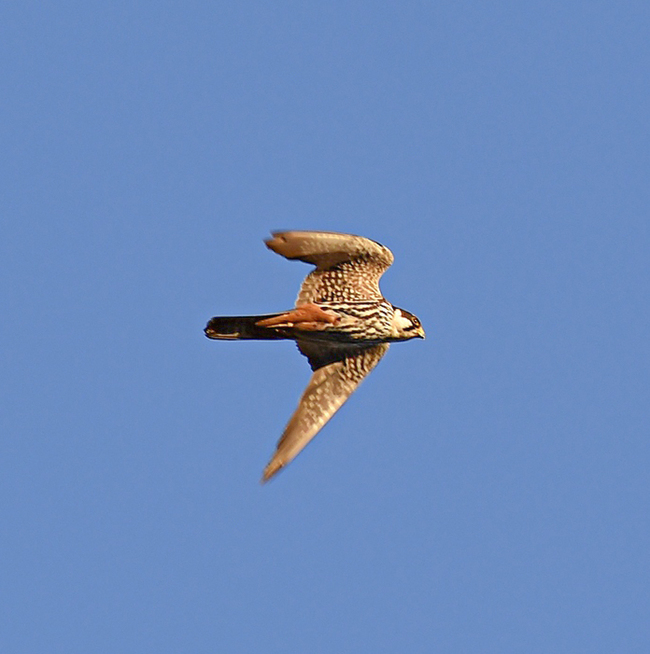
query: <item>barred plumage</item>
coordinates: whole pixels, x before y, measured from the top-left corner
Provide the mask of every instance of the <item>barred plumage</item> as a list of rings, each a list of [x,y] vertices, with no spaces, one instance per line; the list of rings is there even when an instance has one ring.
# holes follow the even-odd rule
[[[299,349],[308,359],[314,373],[296,411],[284,431],[273,457],[265,469],[262,481],[267,481],[298,454],[342,405],[386,352],[390,342],[424,338],[424,331],[418,319],[407,311],[395,307],[383,297],[379,288],[379,278],[393,262],[393,254],[382,245],[364,237],[330,232],[294,232],[273,232],[273,238],[266,241],[268,248],[289,259],[298,259],[317,266],[303,281],[294,310],[262,316],[216,317],[211,319],[205,329],[206,337],[223,340],[258,339],[272,340],[287,339],[295,340]]]

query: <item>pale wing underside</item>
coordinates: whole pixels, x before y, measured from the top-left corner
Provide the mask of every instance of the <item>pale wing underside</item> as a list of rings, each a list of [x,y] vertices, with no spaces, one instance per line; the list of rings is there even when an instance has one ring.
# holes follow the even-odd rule
[[[381,299],[382,295],[379,289],[379,278],[393,262],[393,256],[389,249],[374,241],[359,236],[329,232],[290,231],[273,233],[273,238],[266,241],[267,247],[289,259],[296,259],[314,264],[317,268],[309,274],[303,283],[297,300],[296,305],[333,301],[357,301]]]
[[[380,344],[355,353],[321,367],[310,357],[311,365],[316,368],[295,412],[278,443],[276,452],[264,471],[262,482],[268,480],[295,457],[319,431],[350,396],[369,372],[374,368],[388,349],[389,344]]]

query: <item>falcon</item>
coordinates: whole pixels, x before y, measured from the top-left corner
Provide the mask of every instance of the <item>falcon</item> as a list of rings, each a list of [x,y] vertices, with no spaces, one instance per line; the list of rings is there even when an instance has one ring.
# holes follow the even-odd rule
[[[221,340],[294,340],[299,350],[309,361],[313,374],[295,412],[289,421],[277,445],[276,451],[263,472],[262,483],[266,482],[296,457],[345,402],[386,353],[390,343],[425,337],[425,333],[418,318],[406,310],[395,307],[383,297],[379,287],[379,279],[395,259],[390,250],[377,242],[360,236],[330,232],[302,231],[272,232],[272,238],[265,241],[268,248],[290,260],[300,260],[315,266],[303,282],[294,308],[280,313],[252,316],[212,317],[204,330],[207,338]]]

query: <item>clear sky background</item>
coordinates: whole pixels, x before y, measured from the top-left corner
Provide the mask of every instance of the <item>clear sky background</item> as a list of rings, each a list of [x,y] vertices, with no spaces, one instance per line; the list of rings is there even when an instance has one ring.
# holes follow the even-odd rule
[[[650,649],[650,309],[650,4],[646,2],[368,2],[61,2],[21,0],[0,9],[1,272],[0,649],[3,653],[242,652],[647,653]],[[281,259],[262,245],[270,229],[328,229],[363,234],[391,247],[397,259],[381,285],[388,299],[421,317],[428,339],[395,345],[362,387],[293,464],[264,488],[257,482],[310,374],[293,343],[208,342],[201,331],[212,314],[266,313],[290,307],[309,266]]]

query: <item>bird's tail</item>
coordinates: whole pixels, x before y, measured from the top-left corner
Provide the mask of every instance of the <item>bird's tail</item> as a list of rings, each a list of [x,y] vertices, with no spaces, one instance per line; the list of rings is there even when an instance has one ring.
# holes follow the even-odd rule
[[[259,322],[273,318],[283,314],[266,314],[268,315],[248,316],[228,316],[224,317],[220,316],[211,318],[204,331],[208,338],[220,340],[229,340],[252,339],[269,340],[286,339],[287,337],[274,328],[259,326]]]

